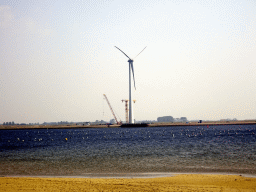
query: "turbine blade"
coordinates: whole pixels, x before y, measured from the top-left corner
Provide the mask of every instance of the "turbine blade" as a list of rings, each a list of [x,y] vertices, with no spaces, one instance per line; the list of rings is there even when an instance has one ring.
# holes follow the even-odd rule
[[[131,60],[122,50],[115,46],[116,48],[120,50],[123,54]]]
[[[140,53],[144,51],[144,50],[147,46],[134,58],[135,59],[139,54],[140,56]]]
[[[130,63],[131,65],[133,75],[134,85],[135,90],[136,90],[135,81],[134,70],[133,66],[133,62]]]

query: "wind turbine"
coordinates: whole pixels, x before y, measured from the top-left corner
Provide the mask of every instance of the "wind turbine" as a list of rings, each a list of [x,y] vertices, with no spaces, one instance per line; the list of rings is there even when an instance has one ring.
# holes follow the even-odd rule
[[[133,75],[134,85],[135,90],[136,90],[135,81],[134,72],[133,63],[133,59],[132,59],[123,52],[122,50],[115,46],[115,47],[123,53],[129,60],[128,59],[129,67],[129,124],[135,123],[134,122],[132,118],[132,103],[131,88],[131,71]],[[143,50],[147,47],[145,47],[134,59],[143,51],[145,51]]]

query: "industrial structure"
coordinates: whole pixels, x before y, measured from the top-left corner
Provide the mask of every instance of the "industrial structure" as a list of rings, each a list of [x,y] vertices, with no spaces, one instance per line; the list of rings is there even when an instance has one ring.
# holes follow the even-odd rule
[[[117,124],[121,125],[123,123],[120,121],[118,121],[114,112],[108,99],[106,95],[104,93],[103,95],[105,98],[109,106],[112,113]]]
[[[133,118],[132,115],[133,117],[132,111],[133,113],[132,108],[133,110],[132,105],[132,99],[131,90],[132,92],[131,87],[131,73],[133,73],[134,87],[136,91],[135,81],[134,72],[133,64],[133,60],[125,54],[122,50],[115,46],[115,47],[123,53],[129,60],[128,59],[129,67],[129,124],[133,124],[134,122]],[[135,57],[136,58],[146,47]]]
[[[128,112],[129,111],[128,106],[128,101],[130,100],[126,100],[124,99],[120,101],[125,102],[125,113],[126,119],[126,123],[129,123]],[[136,101],[137,100],[133,100],[134,104]]]

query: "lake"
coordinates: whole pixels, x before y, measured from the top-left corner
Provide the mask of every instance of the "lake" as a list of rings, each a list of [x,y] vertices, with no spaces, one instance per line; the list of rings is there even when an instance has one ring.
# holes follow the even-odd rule
[[[160,173],[164,172],[193,173],[211,173],[248,174],[256,175],[256,125],[220,125],[218,126],[203,126],[136,128],[96,128],[64,129],[41,129],[7,130],[0,130],[0,176],[7,176],[86,176],[97,173],[108,174],[116,173],[120,174],[133,173]]]

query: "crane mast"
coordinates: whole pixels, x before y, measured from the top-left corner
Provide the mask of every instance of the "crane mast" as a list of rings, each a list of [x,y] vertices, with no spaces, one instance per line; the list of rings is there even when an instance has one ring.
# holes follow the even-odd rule
[[[125,111],[126,119],[126,123],[129,123],[128,110],[129,112],[128,105],[128,101],[130,100],[124,99],[120,101],[125,102]],[[133,100],[134,104],[136,101],[137,100]]]
[[[122,123],[118,121],[113,110],[107,97],[104,93],[103,95],[105,98],[108,104],[113,115],[115,120],[117,123],[117,124],[121,124]]]
[[[126,123],[129,123],[128,112],[128,101],[130,100],[127,100],[123,99],[122,102],[125,102],[125,111],[126,119]]]

